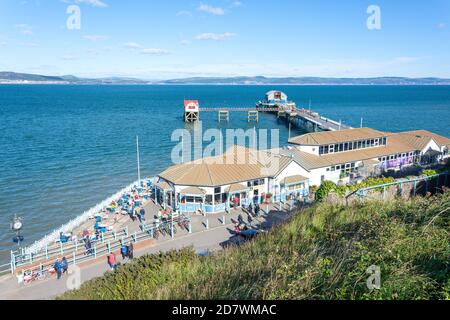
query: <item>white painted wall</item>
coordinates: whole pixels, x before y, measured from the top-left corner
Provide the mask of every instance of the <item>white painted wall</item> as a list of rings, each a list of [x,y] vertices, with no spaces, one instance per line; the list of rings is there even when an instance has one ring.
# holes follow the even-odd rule
[[[311,146],[299,145],[301,146],[296,146],[298,150],[304,152],[312,154],[319,156],[319,146]]]

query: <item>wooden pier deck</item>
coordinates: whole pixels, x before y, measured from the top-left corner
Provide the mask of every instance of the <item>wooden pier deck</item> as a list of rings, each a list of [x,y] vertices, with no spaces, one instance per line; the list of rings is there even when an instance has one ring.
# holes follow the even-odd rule
[[[252,107],[254,108],[232,108],[228,107],[218,108],[199,108],[200,112],[248,112],[253,112],[255,111],[273,113],[277,114],[278,118],[283,118],[296,125],[315,131],[321,130],[326,131],[338,131],[346,129],[351,129],[351,127],[342,123],[322,116],[316,112],[309,110],[301,109],[291,106],[287,106],[285,107],[281,106],[276,108]]]

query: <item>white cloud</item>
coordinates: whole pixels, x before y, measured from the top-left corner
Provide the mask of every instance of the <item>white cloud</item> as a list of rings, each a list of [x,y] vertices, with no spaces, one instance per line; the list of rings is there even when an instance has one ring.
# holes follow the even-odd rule
[[[90,5],[94,7],[108,7],[108,5],[104,2],[100,0],[75,0],[75,3],[82,3]]]
[[[180,11],[176,13],[176,16],[192,16],[192,13],[189,11]]]
[[[96,35],[86,35],[82,37],[84,38],[84,39],[95,42],[98,41],[106,40],[107,38],[106,36]]]
[[[60,58],[63,60],[68,61],[72,61],[78,59],[74,56],[70,55],[67,55]]]
[[[1,41],[0,42],[0,46],[6,46],[7,44],[7,42]]]
[[[166,55],[170,53],[166,50],[157,48],[146,48],[141,50],[140,53],[146,55]]]
[[[240,1],[233,1],[231,5],[233,7],[239,7],[243,6],[243,3]]]
[[[201,5],[198,8],[199,12],[200,11],[209,13],[213,15],[224,15],[225,13],[224,9],[219,7],[214,7],[207,5],[203,4],[199,4]]]
[[[33,31],[30,29],[32,29],[29,25],[25,24],[17,24],[16,23],[15,28],[19,29],[21,34],[28,36],[29,36],[33,35]]]
[[[139,44],[134,42],[125,42],[127,43],[123,43],[123,45],[125,48],[132,49],[140,49],[143,47]]]
[[[445,23],[439,23],[437,26],[437,28],[442,29],[446,28],[447,24]]]
[[[188,40],[183,40],[180,42],[182,46],[183,44],[185,46],[190,44],[191,42]]]
[[[221,34],[213,33],[205,33],[197,35],[196,38],[198,40],[204,40],[221,41],[226,40],[232,37],[235,37],[236,35],[235,33],[227,32]]]
[[[25,43],[21,43],[21,45],[29,47],[37,47],[38,45],[37,43],[33,42],[23,42]]]

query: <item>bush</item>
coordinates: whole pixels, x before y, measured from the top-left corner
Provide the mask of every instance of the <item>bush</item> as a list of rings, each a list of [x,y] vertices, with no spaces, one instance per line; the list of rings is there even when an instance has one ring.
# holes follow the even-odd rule
[[[438,174],[440,173],[436,170],[423,170],[421,174],[427,176],[433,176]]]
[[[315,200],[319,202],[320,202],[326,199],[327,198],[329,193],[335,191],[335,190],[337,186],[334,182],[330,181],[324,181],[320,186],[315,193]]]

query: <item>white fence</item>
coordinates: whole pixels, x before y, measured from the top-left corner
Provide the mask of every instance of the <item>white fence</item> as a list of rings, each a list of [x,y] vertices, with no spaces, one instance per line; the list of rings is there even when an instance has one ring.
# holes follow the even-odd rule
[[[94,207],[86,211],[74,219],[69,221],[68,223],[55,230],[40,240],[37,241],[33,244],[23,249],[26,254],[35,254],[40,251],[44,249],[48,245],[55,242],[60,236],[61,232],[65,233],[70,232],[84,223],[96,215],[101,211],[105,209],[114,201],[118,201],[122,196],[124,194],[131,191],[132,187],[139,185],[139,181],[136,181],[107,199],[98,204]],[[155,178],[150,178],[148,179],[144,179],[141,181],[146,181],[150,180],[154,183]]]

